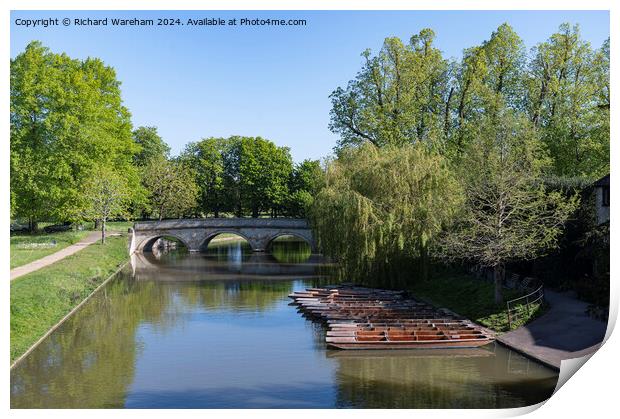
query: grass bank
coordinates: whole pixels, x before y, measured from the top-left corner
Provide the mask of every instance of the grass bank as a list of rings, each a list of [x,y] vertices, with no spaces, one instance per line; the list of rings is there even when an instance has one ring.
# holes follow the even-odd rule
[[[500,332],[505,332],[516,328],[530,321],[544,313],[547,307],[538,305],[528,316],[524,309],[520,320],[512,323],[512,329],[509,326],[505,303],[498,305],[494,303],[494,284],[473,278],[465,274],[450,273],[437,276],[427,281],[418,282],[409,289],[414,296],[427,300],[436,306],[444,307],[488,328]],[[523,291],[504,288],[503,293],[505,300],[513,299],[523,295]]]
[[[64,232],[53,233],[21,234],[11,236],[10,241],[10,268],[12,269],[26,264],[56,252],[73,244],[79,241],[91,232],[87,231],[66,231]]]
[[[93,244],[75,254],[44,268],[21,277],[11,282],[10,308],[11,312],[10,325],[10,354],[12,362],[21,355],[53,326],[82,301],[121,265],[128,259],[127,250],[127,235],[120,237],[110,237],[105,245],[98,243]]]

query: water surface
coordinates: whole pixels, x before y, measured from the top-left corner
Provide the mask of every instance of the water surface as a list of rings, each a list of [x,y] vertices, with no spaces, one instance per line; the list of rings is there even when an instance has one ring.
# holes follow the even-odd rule
[[[329,281],[320,277],[322,260],[319,255],[311,255],[298,244],[282,242],[272,249],[273,255],[252,253],[237,241],[213,246],[206,254],[169,253],[160,255],[147,254],[134,257],[133,263],[11,371],[11,407],[16,408],[122,408],[477,408],[516,407],[538,403],[551,395],[557,381],[557,373],[497,344],[469,350],[337,351],[325,349],[324,328],[302,317],[286,296],[293,291]]]

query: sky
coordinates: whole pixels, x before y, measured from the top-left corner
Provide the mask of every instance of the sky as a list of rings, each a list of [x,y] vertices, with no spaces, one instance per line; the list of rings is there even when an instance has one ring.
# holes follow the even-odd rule
[[[460,58],[463,49],[480,44],[502,23],[508,22],[521,37],[528,49],[545,40],[564,22],[580,25],[582,37],[597,48],[609,37],[609,13],[605,11],[250,11],[185,11],[181,12],[167,11],[12,11],[11,16],[11,58],[16,57],[32,40],[39,40],[54,52],[64,52],[74,58],[97,57],[116,69],[125,106],[131,111],[133,126],[155,126],[176,155],[190,142],[207,137],[227,137],[233,135],[260,136],[290,148],[294,160],[317,159],[330,155],[338,137],[329,131],[330,92],[354,78],[362,63],[361,52],[368,48],[378,52],[385,37],[397,36],[405,41],[425,27],[432,28],[436,34],[436,45],[447,57]],[[306,26],[169,26],[131,27],[111,26],[111,18],[135,18],[143,19],[178,18],[184,23],[189,19],[215,18],[232,19],[251,18],[306,19]],[[62,19],[87,18],[100,19],[108,17],[108,26],[63,26]],[[17,19],[38,19],[59,18],[59,26],[29,27],[15,24]]]

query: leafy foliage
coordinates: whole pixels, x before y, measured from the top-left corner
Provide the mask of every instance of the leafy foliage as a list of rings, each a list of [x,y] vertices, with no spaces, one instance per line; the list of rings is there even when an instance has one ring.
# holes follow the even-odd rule
[[[477,126],[486,118],[494,118],[505,109],[510,109],[529,119],[530,123],[543,139],[552,159],[550,171],[559,176],[583,176],[593,180],[609,172],[609,113],[610,107],[609,60],[609,39],[596,51],[580,37],[579,28],[564,24],[548,40],[536,46],[528,57],[521,39],[508,24],[503,23],[482,44],[466,49],[460,62],[448,62],[433,45],[434,32],[425,28],[406,45],[399,38],[386,38],[382,49],[374,57],[368,49],[362,53],[363,65],[356,77],[345,88],[339,87],[331,93],[332,103],[330,129],[341,136],[336,152],[347,146],[370,142],[378,146],[408,144],[422,141],[450,156],[460,155],[477,133]]]
[[[311,207],[310,216],[320,246],[326,254],[337,259],[343,265],[343,270],[357,279],[367,278],[374,274],[381,278],[395,278],[400,276],[399,261],[403,258],[426,258],[429,243],[442,228],[445,222],[450,221],[461,200],[461,191],[444,158],[420,145],[378,148],[371,144],[365,144],[360,147],[343,149],[339,158],[329,163],[327,168],[326,187],[320,191]]]
[[[578,26],[562,24],[558,33],[552,35],[549,40],[538,45],[533,51],[534,57],[531,63],[526,79],[527,88],[528,112],[534,125],[540,128],[544,140],[554,160],[555,174],[571,176],[579,175],[597,178],[609,172],[609,121],[610,99],[609,64],[609,38],[599,51],[593,51],[589,44],[581,39]]]
[[[303,215],[306,207],[320,187],[323,174],[318,161],[305,161],[294,167],[288,148],[278,147],[270,141],[259,137],[235,137],[226,138],[209,138],[188,144],[179,158],[194,170],[196,182],[200,191],[199,206],[197,213],[207,214],[212,213],[217,217],[222,212],[234,213],[238,216],[249,214],[255,217],[267,212],[273,216],[283,214],[294,216]]]
[[[495,119],[488,119],[479,125],[475,140],[468,145],[460,162],[459,178],[462,182],[465,193],[465,206],[452,229],[447,231],[442,242],[445,257],[449,259],[462,259],[472,261],[482,266],[495,268],[496,300],[501,302],[502,269],[508,261],[533,259],[556,245],[567,217],[577,208],[578,197],[566,198],[560,191],[548,192],[540,179],[545,166],[549,163],[533,130],[526,119],[508,111]]]
[[[136,147],[131,139],[131,125],[129,112],[122,104],[119,83],[116,78],[115,71],[96,58],[81,60],[72,59],[66,55],[52,53],[38,42],[31,42],[24,51],[11,61],[11,215],[27,218],[34,222],[39,220],[78,221],[88,205],[82,193],[95,167],[104,166],[114,168],[132,182],[137,182],[137,172],[130,162]]]
[[[120,217],[127,217],[127,211],[130,204],[131,196],[131,192],[124,178],[110,169],[102,168],[96,172],[96,174],[90,178],[85,191],[86,197],[89,203],[85,215],[87,219],[91,219],[98,220],[101,224],[101,242],[105,243],[106,224],[109,219]]]
[[[143,167],[152,159],[161,157],[168,158],[170,153],[170,148],[159,135],[156,127],[152,126],[150,127],[139,127],[132,132],[133,140],[135,144],[139,147],[139,151],[136,152],[134,156],[134,163],[138,166]]]
[[[162,157],[150,159],[143,169],[143,179],[144,185],[149,194],[149,201],[151,204],[151,209],[160,220],[164,218],[173,217],[181,217],[190,213],[196,205],[196,198],[198,193],[198,189],[194,181],[194,175],[189,167],[181,162],[168,160]]]
[[[330,129],[341,136],[338,146],[339,149],[348,145],[359,145],[367,140],[377,146],[391,145],[396,146],[436,137],[435,133],[442,130],[441,124],[446,95],[448,90],[448,62],[442,58],[440,51],[433,46],[434,32],[429,29],[423,29],[419,34],[412,37],[408,45],[403,44],[399,38],[386,38],[383,47],[377,56],[373,57],[370,50],[363,51],[364,65],[354,80],[350,81],[346,88],[337,88],[330,96],[332,103]]]

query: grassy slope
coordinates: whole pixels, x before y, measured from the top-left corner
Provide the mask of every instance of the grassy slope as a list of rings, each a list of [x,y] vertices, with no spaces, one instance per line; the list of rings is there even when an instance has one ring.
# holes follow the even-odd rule
[[[509,330],[508,320],[505,303],[498,305],[494,304],[494,284],[476,279],[463,274],[445,274],[427,281],[417,283],[409,290],[416,296],[428,300],[435,305],[447,308],[493,330],[503,332]],[[530,317],[513,324],[513,329],[541,315],[546,307],[539,307]],[[523,291],[504,289],[504,298],[507,300],[523,296]]]
[[[12,281],[10,303],[11,312],[10,327],[11,361],[22,354],[64,316],[76,306],[122,264],[127,260],[127,236],[110,238],[105,245],[96,243],[52,265]]]
[[[56,252],[66,247],[79,241],[89,233],[88,231],[66,231],[68,232],[32,234],[23,234],[11,236],[10,241],[10,268],[12,269],[26,264]],[[57,244],[51,247],[35,248],[37,244],[50,244],[54,239]],[[33,248],[27,248],[31,245],[35,245]]]

